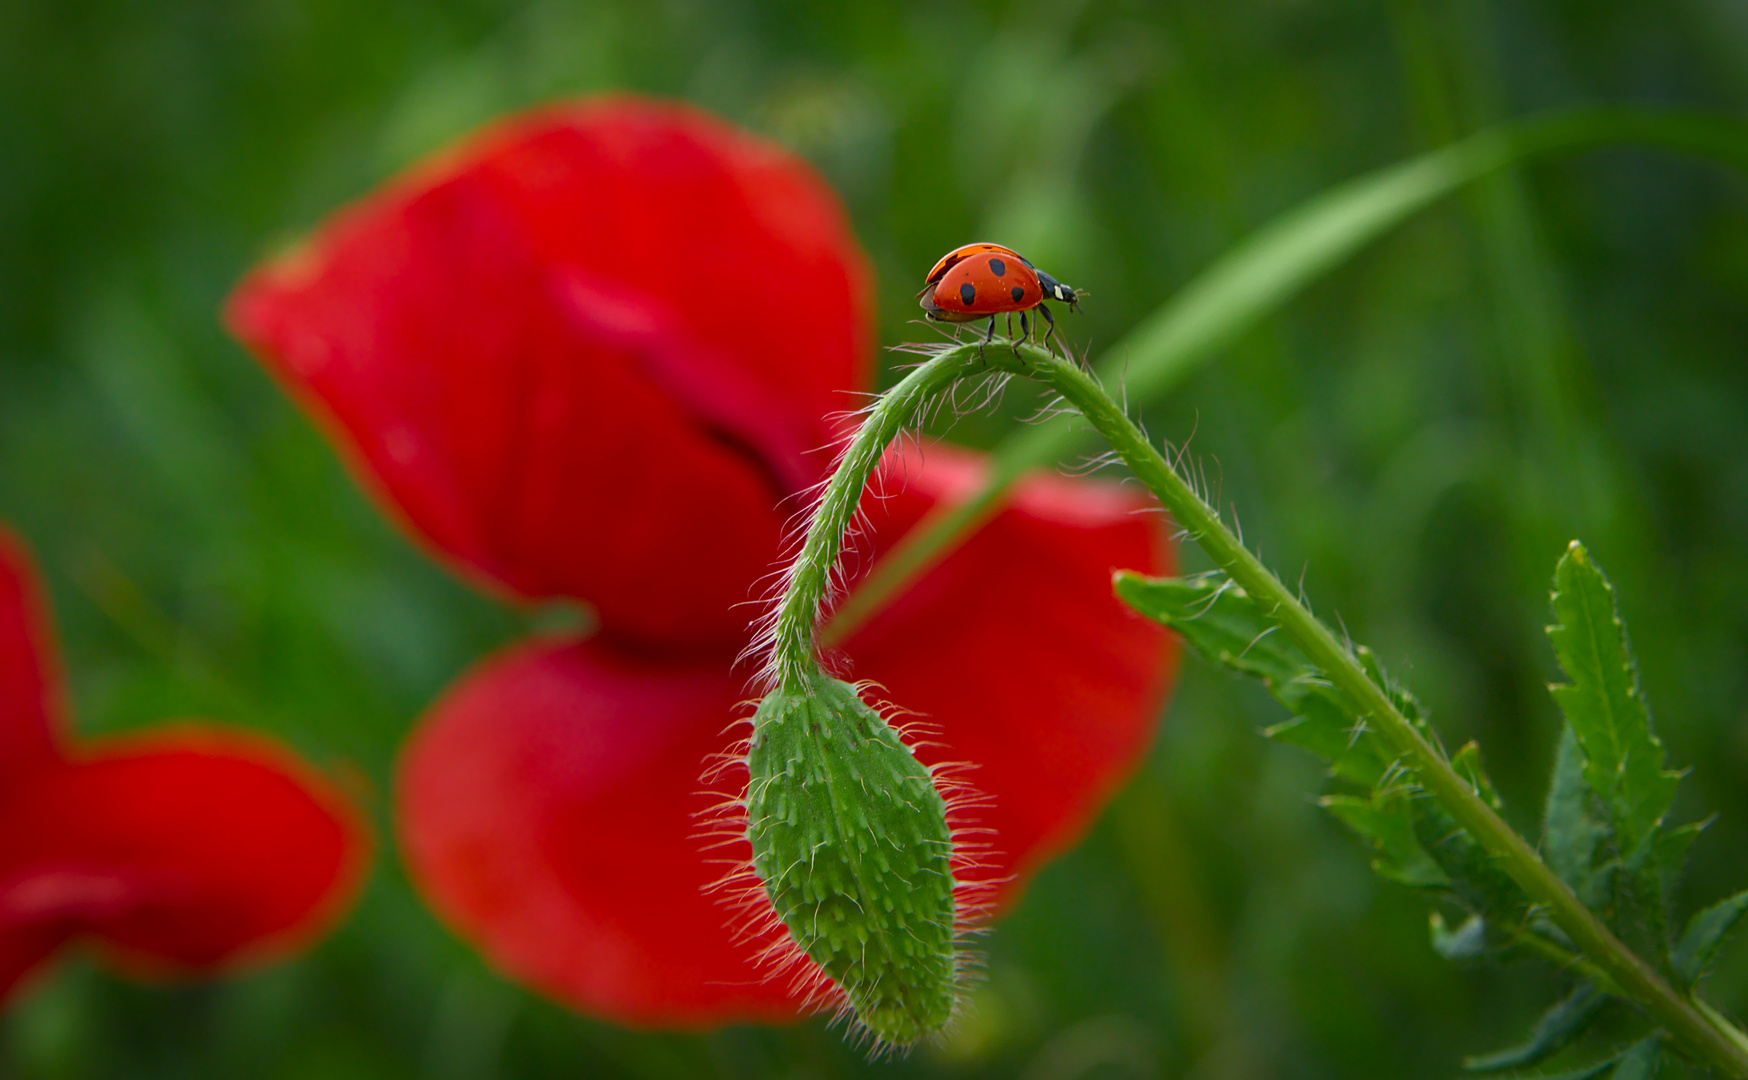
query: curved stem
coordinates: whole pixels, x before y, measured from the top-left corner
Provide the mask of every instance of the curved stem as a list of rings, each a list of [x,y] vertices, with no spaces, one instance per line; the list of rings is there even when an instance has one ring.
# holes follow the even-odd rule
[[[1345,645],[1226,527],[1215,510],[1187,483],[1089,373],[1053,354],[1029,345],[945,349],[915,369],[873,406],[822,493],[775,615],[770,668],[782,688],[803,693],[807,677],[817,670],[815,636],[831,576],[864,487],[887,446],[923,407],[965,375],[981,370],[1014,370],[1049,385],[1108,441],[1193,540],[1283,628],[1380,737],[1412,768],[1425,788],[1557,924],[1603,976],[1703,1060],[1733,1076],[1748,1080],[1748,1037],[1717,1012],[1677,993],[1654,969],[1622,943],[1449,763],[1445,756],[1408,721]]]
[[[1048,383],[1103,435],[1213,561],[1283,627],[1388,745],[1413,768],[1423,785],[1532,898],[1546,906],[1549,916],[1590,960],[1672,1034],[1688,1044],[1702,1059],[1734,1076],[1748,1078],[1748,1045],[1741,1032],[1713,1011],[1709,1016],[1683,997],[1615,935],[1540,858],[1403,715],[1352,654],[1230,530],[1088,373],[1038,349],[1025,349],[1030,374]]]
[[[767,672],[783,690],[803,691],[807,677],[817,670],[815,633],[845,536],[866,485],[888,444],[926,407],[957,380],[976,371],[1016,365],[1014,355],[1004,348],[967,345],[944,350],[922,363],[874,402],[840,459],[814,507],[802,547],[789,568],[783,596],[773,616]]]

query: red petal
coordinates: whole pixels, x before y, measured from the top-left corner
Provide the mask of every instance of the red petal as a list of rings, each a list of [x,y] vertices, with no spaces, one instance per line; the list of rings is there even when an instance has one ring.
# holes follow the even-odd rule
[[[260,269],[237,290],[228,312],[230,325],[326,424],[371,487],[395,505],[416,532],[464,569],[525,597],[575,596],[595,604],[609,633],[669,644],[730,641],[744,633],[748,591],[775,558],[782,525],[775,503],[811,483],[827,463],[828,414],[855,405],[841,391],[863,385],[869,319],[865,266],[835,199],[803,162],[687,107],[614,99],[537,112],[504,124],[338,216],[304,249]]]
[[[48,626],[37,590],[34,569],[22,543],[0,527],[0,791],[22,780],[24,775],[60,760],[56,742],[66,723],[60,676],[54,665]],[[0,971],[6,966],[0,957]]]
[[[142,736],[99,741],[75,763],[44,770],[0,795],[0,986],[16,979],[56,941],[83,933],[96,937],[126,968],[145,973],[190,973],[283,955],[327,927],[355,894],[366,851],[363,828],[338,792],[289,753],[266,739],[238,732],[189,726]]]
[[[939,746],[918,750],[923,761],[969,763],[964,779],[992,804],[967,816],[992,831],[989,876],[1013,876],[998,891],[1000,904],[1010,903],[1031,873],[1078,840],[1148,747],[1175,669],[1176,640],[1127,610],[1112,594],[1111,573],[1118,568],[1168,574],[1173,563],[1156,504],[1136,490],[1109,483],[1039,475],[1021,482],[1009,507],[844,643],[854,677],[877,681],[886,700],[918,714]],[[864,500],[872,534],[860,545],[868,557],[894,542],[937,502],[963,499],[982,486],[984,460],[942,444],[889,453],[885,470],[887,498]]]
[[[727,732],[743,680],[722,660],[699,662],[636,656],[606,643],[538,641],[486,661],[441,699],[406,748],[400,767],[397,815],[411,874],[440,913],[506,974],[593,1015],[632,1025],[687,1026],[794,1017],[796,1010],[779,984],[766,982],[750,961],[751,949],[732,942],[725,907],[704,892],[725,870],[710,859],[747,859],[745,842],[706,854],[698,813],[711,805],[700,776],[710,755],[724,751],[736,736]]]
[[[534,642],[485,662],[438,703],[408,746],[400,770],[397,820],[414,879],[446,919],[508,975],[589,1013],[634,1025],[687,1026],[790,1017],[796,1011],[785,982],[762,983],[749,946],[733,943],[724,907],[704,891],[725,869],[705,859],[698,818],[704,764],[734,739],[725,731],[746,681],[723,662],[636,655],[606,642]],[[1159,521],[1143,498],[1112,485],[1040,477],[1022,484],[1014,504],[849,643],[859,675],[881,679],[895,702],[928,714],[947,746],[924,757],[976,762],[970,781],[995,800],[980,822],[999,831],[991,873],[1019,875],[1000,891],[1010,901],[1026,874],[1078,837],[1146,747],[1170,679],[1173,649],[1158,628],[1130,616],[1111,596],[1110,571],[1120,566],[1162,573],[1171,562]],[[873,549],[889,542],[939,499],[963,497],[977,486],[983,466],[965,453],[931,446],[925,459],[893,460],[890,498],[870,504]],[[739,844],[713,854],[731,860],[747,856]]]
[[[60,927],[49,926],[10,929],[0,932],[0,1004],[29,984],[28,980],[43,968],[45,961],[70,937],[70,932]]]

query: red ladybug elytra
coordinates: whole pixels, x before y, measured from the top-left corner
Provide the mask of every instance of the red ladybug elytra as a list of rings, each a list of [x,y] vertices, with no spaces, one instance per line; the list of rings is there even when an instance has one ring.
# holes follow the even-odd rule
[[[952,250],[934,265],[917,299],[930,320],[959,323],[988,317],[990,321],[986,342],[993,340],[996,315],[1019,313],[1022,339],[1030,333],[1026,313],[1036,307],[1054,333],[1056,321],[1042,301],[1049,299],[1064,302],[1077,311],[1077,291],[1032,266],[1030,262],[1008,247],[990,243],[971,243]]]

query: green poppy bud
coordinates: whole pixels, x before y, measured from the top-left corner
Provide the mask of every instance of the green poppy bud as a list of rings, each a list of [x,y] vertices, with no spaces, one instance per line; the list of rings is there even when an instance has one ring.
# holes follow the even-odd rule
[[[844,993],[858,1021],[881,1043],[906,1045],[940,1029],[952,1015],[956,995],[955,902],[947,808],[929,773],[880,714],[862,701],[855,686],[816,673],[798,690],[774,690],[758,706],[748,756],[748,836],[754,850],[753,866],[772,905],[796,943]]]

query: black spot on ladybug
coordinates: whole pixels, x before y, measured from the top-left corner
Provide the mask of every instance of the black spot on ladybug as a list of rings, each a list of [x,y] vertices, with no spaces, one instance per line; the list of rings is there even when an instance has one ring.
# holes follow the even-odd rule
[[[974,286],[968,282],[961,285],[959,292],[963,305],[970,306],[975,302],[976,296],[976,291]]]
[[[1005,263],[1000,258],[991,258],[989,261],[989,268],[998,278],[1005,275],[1006,267]]]
[[[1011,289],[1011,295],[1014,302],[1018,303],[1023,300],[1025,289],[1020,286],[1016,286]]]

